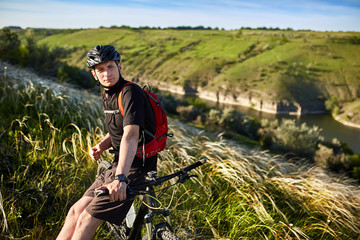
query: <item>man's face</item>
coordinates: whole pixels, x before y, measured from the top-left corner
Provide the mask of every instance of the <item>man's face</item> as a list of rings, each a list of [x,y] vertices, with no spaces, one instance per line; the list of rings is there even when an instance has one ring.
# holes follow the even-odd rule
[[[96,65],[92,71],[93,75],[95,79],[99,80],[102,85],[106,87],[110,87],[114,85],[118,82],[119,78],[119,74],[118,67],[119,67],[121,73],[121,66],[120,61],[118,65],[117,65],[115,61],[106,61],[106,62]]]

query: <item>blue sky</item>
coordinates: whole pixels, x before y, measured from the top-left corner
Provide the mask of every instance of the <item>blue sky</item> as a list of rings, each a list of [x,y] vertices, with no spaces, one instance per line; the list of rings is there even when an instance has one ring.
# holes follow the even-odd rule
[[[360,0],[268,0],[184,0],[180,1],[170,0],[111,0],[107,1],[93,0],[0,0],[0,28],[7,26],[56,28],[97,28],[101,26],[126,25],[133,27],[145,26],[156,27],[183,26],[194,26],[215,27],[229,29],[238,29],[242,27],[263,27],[303,29],[308,29],[322,31],[360,31]]]

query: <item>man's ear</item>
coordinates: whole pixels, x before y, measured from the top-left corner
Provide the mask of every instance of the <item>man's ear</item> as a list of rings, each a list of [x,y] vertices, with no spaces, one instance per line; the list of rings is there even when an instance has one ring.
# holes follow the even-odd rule
[[[122,66],[120,61],[118,64],[118,65],[120,73],[122,72]]]

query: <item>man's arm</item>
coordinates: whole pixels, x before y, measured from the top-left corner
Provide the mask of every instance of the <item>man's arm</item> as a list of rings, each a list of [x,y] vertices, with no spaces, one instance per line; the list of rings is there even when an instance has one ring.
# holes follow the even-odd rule
[[[128,176],[132,163],[136,154],[137,149],[139,140],[139,135],[140,127],[137,125],[128,125],[124,127],[124,132],[120,145],[120,149],[119,160],[116,172],[116,175],[123,174],[126,176]]]
[[[89,150],[90,157],[95,160],[97,160],[99,159],[102,152],[111,147],[111,141],[109,133],[107,133],[105,137],[96,145]]]
[[[137,125],[128,125],[124,127],[124,131],[120,145],[120,152],[119,157],[118,164],[115,175],[123,174],[126,176],[128,176],[134,157],[135,157],[139,139],[139,133],[140,127]],[[121,201],[126,199],[126,183],[118,181],[119,180],[114,180],[114,181],[105,186],[100,187],[99,189],[107,188],[109,191],[110,202],[117,201]]]

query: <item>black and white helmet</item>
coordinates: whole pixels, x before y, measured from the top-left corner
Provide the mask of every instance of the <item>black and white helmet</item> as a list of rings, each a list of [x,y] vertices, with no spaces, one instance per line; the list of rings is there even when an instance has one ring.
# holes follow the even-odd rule
[[[97,45],[95,48],[90,50],[87,54],[87,67],[92,69],[95,65],[103,63],[110,60],[115,61],[120,61],[121,58],[120,55],[115,49],[112,45]]]

